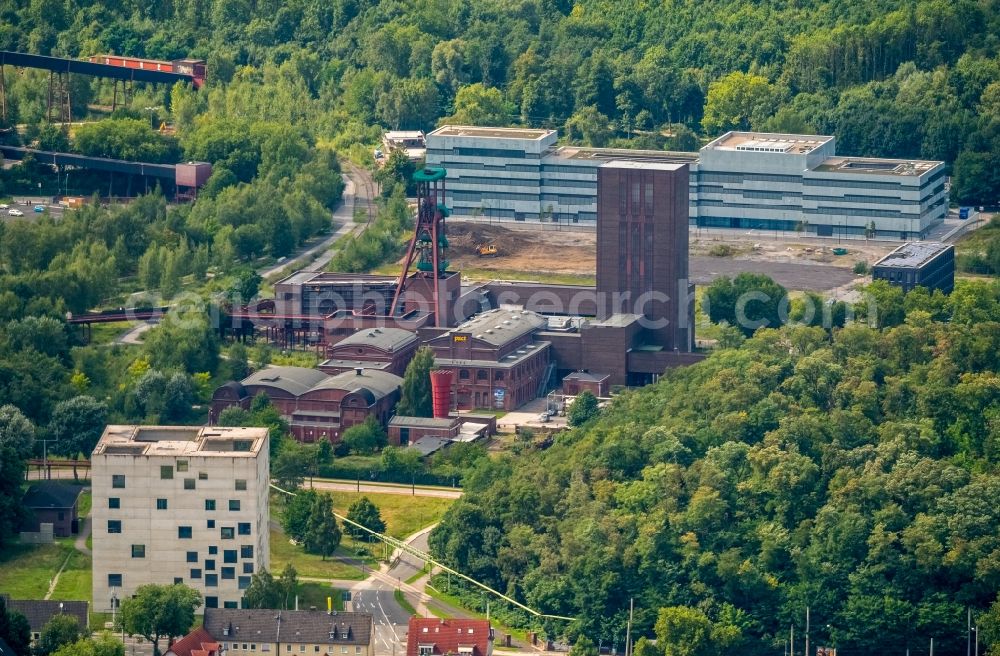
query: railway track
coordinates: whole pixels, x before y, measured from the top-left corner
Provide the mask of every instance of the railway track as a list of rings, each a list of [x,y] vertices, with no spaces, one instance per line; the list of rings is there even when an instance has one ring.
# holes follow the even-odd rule
[[[374,182],[370,174],[356,165],[350,162],[346,165],[350,176],[355,183],[355,188],[353,213],[356,217],[359,208],[363,207],[367,215],[366,225],[369,226],[375,217],[376,211],[374,200],[376,191]]]

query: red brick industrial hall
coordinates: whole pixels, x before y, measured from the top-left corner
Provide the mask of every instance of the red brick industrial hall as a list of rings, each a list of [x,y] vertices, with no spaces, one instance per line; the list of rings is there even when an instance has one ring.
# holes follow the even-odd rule
[[[558,386],[568,375],[567,388],[605,391],[617,385],[639,386],[653,382],[665,369],[694,363],[704,357],[694,351],[694,287],[688,280],[688,165],[681,163],[610,161],[598,168],[597,287],[496,281],[462,286],[460,273],[447,270],[446,210],[440,202],[445,182],[443,170],[426,169],[418,188],[418,221],[400,279],[377,275],[298,272],[275,284],[275,299],[259,304],[263,312],[233,312],[231,327],[234,333],[252,331],[283,343],[309,343],[325,349],[326,359],[311,376],[284,374],[303,379],[285,386],[269,379],[271,369],[256,373],[244,382],[221,387],[213,400],[212,419],[228,404],[245,404],[256,391],[273,391],[288,408],[294,430],[300,439],[337,438],[340,431],[367,411],[387,425],[399,389],[392,387],[421,343],[434,350],[436,367],[452,371],[451,408],[465,410],[488,408],[512,410]],[[321,404],[313,400],[316,387],[339,390]],[[367,406],[344,407],[352,398],[369,400]],[[377,385],[364,386],[361,379],[381,374]],[[326,372],[336,374],[336,382],[324,381]],[[365,387],[371,394],[350,391]]]

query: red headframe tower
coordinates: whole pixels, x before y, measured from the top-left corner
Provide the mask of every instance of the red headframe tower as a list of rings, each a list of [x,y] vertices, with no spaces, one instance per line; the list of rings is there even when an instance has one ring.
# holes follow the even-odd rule
[[[446,170],[442,168],[425,168],[415,172],[413,176],[417,189],[417,210],[415,230],[407,250],[403,266],[388,316],[395,316],[402,295],[408,282],[411,265],[414,269],[413,278],[422,278],[432,297],[430,306],[435,308],[434,326],[441,327],[447,325],[447,317],[443,317],[441,312],[443,295],[442,280],[447,277],[448,262],[446,255],[448,244],[444,219],[451,213],[445,205],[445,184]]]

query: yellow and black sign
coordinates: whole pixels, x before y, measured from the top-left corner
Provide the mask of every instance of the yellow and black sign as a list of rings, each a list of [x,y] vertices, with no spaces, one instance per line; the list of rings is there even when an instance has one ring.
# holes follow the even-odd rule
[[[453,338],[453,343],[457,343],[466,342],[468,341],[468,336],[464,335],[455,335]]]

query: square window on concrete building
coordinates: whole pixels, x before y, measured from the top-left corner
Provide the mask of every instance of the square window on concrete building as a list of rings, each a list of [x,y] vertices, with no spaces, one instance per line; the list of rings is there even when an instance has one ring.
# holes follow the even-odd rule
[[[160,468],[160,480],[168,480],[173,479],[173,475],[174,471],[173,466],[169,465],[162,465]]]
[[[120,509],[120,498],[116,497],[108,497],[108,509]]]
[[[198,555],[197,551],[186,551],[186,562],[192,563],[198,561]]]
[[[214,499],[205,499],[205,511],[214,511],[216,508],[216,503]]]
[[[252,574],[254,571],[254,566],[252,562],[243,562],[243,574]]]
[[[235,568],[231,567],[221,567],[221,578],[224,580],[230,580],[235,578]]]
[[[207,529],[211,529],[215,528],[216,523],[214,519],[210,519],[208,520],[207,521]]]
[[[183,582],[183,578],[181,577],[174,577],[173,582],[175,585],[184,583]]]
[[[238,607],[238,602],[234,601],[225,601],[224,604],[224,608],[229,609],[237,609]]]
[[[247,483],[245,479],[235,479],[235,489],[238,491],[245,491],[247,488]]]
[[[241,535],[251,535],[251,524],[248,522],[242,522],[238,524],[238,533]]]
[[[217,587],[218,583],[218,578],[216,574],[205,574],[205,587]]]
[[[218,598],[215,596],[205,596],[205,608],[218,608]]]
[[[199,480],[207,480],[208,476],[207,472],[199,472],[198,477]]]
[[[237,552],[234,548],[233,550],[224,550],[224,563],[237,563]]]
[[[253,545],[242,545],[240,549],[240,557],[244,559],[252,559],[253,557],[254,549]]]
[[[214,571],[216,568],[216,564],[214,559],[206,559],[204,567],[205,571]]]
[[[218,547],[216,546],[209,546],[208,550],[208,554],[211,555],[217,555],[218,551]]]
[[[178,538],[183,539],[192,539],[192,526],[178,526]]]
[[[164,498],[158,498],[156,501],[156,510],[168,510],[168,500]]]
[[[190,579],[200,579],[202,576],[202,570],[199,568],[192,568],[189,573]]]
[[[122,525],[120,520],[108,520],[107,526],[107,530],[109,534],[120,534],[122,531]]]
[[[221,539],[234,539],[234,527],[221,527]]]
[[[176,462],[177,472],[184,472],[188,471],[188,461],[184,460],[179,460]]]
[[[196,482],[194,478],[184,478],[184,490],[192,490],[196,489]]]
[[[123,575],[119,573],[108,573],[108,587],[115,588],[122,587]]]
[[[113,474],[112,477],[112,488],[125,488],[125,475],[121,474]]]
[[[240,500],[229,500],[228,506],[230,511],[240,511]]]
[[[132,558],[145,558],[145,545],[139,544],[133,544],[131,548],[132,550]]]

